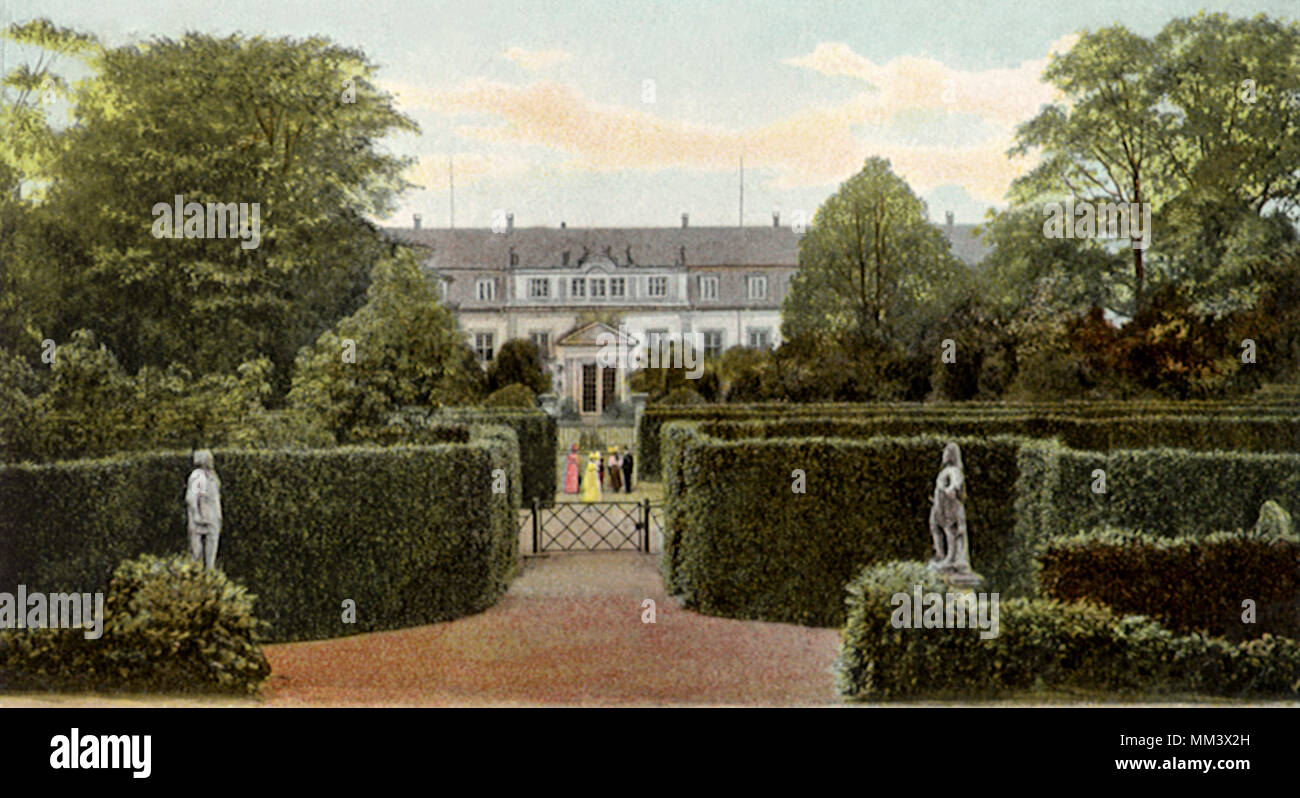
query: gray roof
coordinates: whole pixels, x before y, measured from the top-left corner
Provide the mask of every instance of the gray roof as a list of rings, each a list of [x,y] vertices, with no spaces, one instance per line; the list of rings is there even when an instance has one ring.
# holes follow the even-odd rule
[[[570,252],[569,267],[575,266],[585,253],[588,257],[607,256],[622,266],[630,265],[665,266],[680,264],[684,249],[686,266],[797,266],[799,235],[789,227],[757,226],[747,227],[583,228],[530,227],[497,234],[486,228],[386,228],[386,232],[400,242],[428,248],[434,269],[497,269],[509,267],[511,250],[518,256],[518,267],[562,266],[562,252]],[[988,249],[973,233],[974,225],[954,225],[950,234],[941,226],[952,242],[954,255],[972,266],[984,257]]]

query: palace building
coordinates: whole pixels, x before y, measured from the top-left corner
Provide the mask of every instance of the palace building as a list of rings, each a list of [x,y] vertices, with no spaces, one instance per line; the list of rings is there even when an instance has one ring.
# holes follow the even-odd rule
[[[799,234],[774,215],[771,227],[691,227],[685,213],[679,228],[515,228],[509,215],[505,229],[421,229],[418,216],[413,228],[389,229],[391,236],[422,253],[426,270],[440,283],[442,294],[484,366],[507,339],[525,338],[535,342],[552,377],[554,394],[573,399],[582,415],[591,416],[628,397],[624,370],[600,364],[597,357],[601,342],[622,334],[621,344],[635,350],[666,336],[675,341],[682,335],[700,343],[707,357],[738,345],[765,349],[780,345],[780,308],[797,267]],[[954,225],[949,212],[945,232],[957,257],[973,266],[985,251],[969,225]]]

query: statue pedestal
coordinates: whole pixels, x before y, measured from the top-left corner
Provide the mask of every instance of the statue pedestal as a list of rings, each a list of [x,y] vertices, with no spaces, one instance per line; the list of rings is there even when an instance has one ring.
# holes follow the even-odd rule
[[[933,561],[928,564],[930,570],[935,571],[939,578],[948,585],[956,588],[972,590],[979,588],[984,583],[984,578],[979,574],[968,568],[960,570],[946,570]]]
[[[961,573],[954,573],[940,574],[941,579],[951,586],[965,589],[974,590],[982,586],[984,579],[981,575],[972,571]]]

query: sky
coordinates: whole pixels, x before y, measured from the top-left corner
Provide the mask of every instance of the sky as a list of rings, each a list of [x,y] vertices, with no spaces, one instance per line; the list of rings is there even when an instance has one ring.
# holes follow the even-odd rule
[[[407,178],[420,186],[405,193],[387,224],[410,226],[413,213],[429,228],[451,224],[448,164],[454,169],[456,227],[489,227],[496,211],[513,212],[516,226],[676,226],[685,212],[694,225],[769,225],[776,211],[785,223],[811,214],[871,156],[884,156],[939,221],[951,210],[959,223],[979,223],[990,207],[1004,207],[1007,186],[1033,162],[1007,157],[1016,127],[1054,97],[1040,76],[1052,52],[1068,49],[1078,33],[1118,23],[1150,37],[1172,18],[1207,11],[1297,19],[1300,7],[1294,0],[1224,2],[1103,0],[1060,3],[958,0],[925,3],[906,0],[714,2],[446,2],[249,0],[190,2],[159,0],[0,0],[0,24],[46,16],[57,24],[92,32],[109,46],[197,32],[296,37],[319,35],[362,50],[381,68],[377,79],[422,131],[385,140],[388,151],[417,159]],[[11,44],[6,57],[12,67],[23,54]]]

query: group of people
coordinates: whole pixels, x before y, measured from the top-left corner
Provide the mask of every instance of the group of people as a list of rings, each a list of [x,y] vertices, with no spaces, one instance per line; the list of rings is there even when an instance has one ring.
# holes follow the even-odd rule
[[[580,494],[583,502],[599,501],[603,490],[631,493],[634,468],[634,458],[631,452],[620,447],[609,447],[606,457],[602,457],[600,452],[590,452],[584,472],[580,474],[578,443],[573,443],[566,460],[564,491],[569,494]]]

